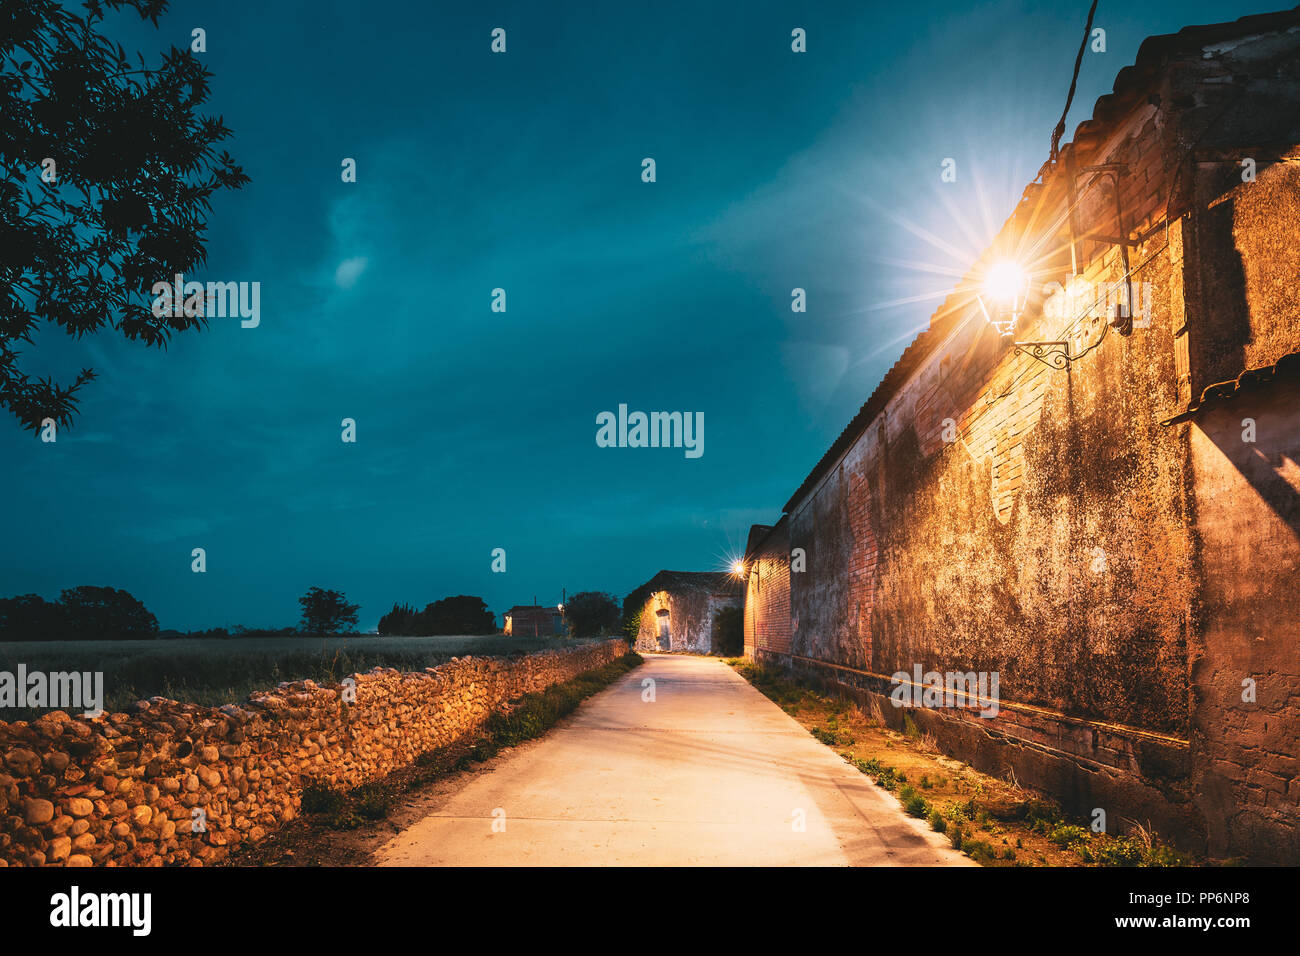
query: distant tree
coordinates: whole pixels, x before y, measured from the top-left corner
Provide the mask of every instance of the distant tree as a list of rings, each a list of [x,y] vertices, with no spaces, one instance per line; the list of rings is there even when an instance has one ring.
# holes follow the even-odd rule
[[[141,602],[126,591],[109,587],[81,586],[61,591],[60,603],[66,623],[68,638],[78,640],[124,640],[156,638],[159,632],[158,620]]]
[[[218,627],[201,630],[192,630],[185,633],[183,637],[187,639],[228,639],[232,636],[226,627]]]
[[[109,326],[128,339],[164,347],[172,333],[205,325],[204,317],[176,309],[161,317],[153,315],[153,285],[187,273],[207,260],[203,237],[212,195],[221,189],[237,189],[250,180],[227,152],[216,154],[213,146],[231,135],[221,119],[197,114],[209,94],[209,74],[191,50],[171,47],[151,69],[139,53],[135,60],[99,31],[106,12],[129,8],[156,27],[167,0],[89,0],[77,5],[49,0],[5,0],[0,8],[0,283],[0,406],[33,431],[48,417],[65,426],[73,421],[79,390],[95,376],[86,368],[68,385],[32,378],[19,368],[19,343],[31,346],[41,324],[55,325],[77,338]]]
[[[10,642],[59,640],[68,637],[68,626],[64,609],[60,604],[46,601],[37,594],[28,594],[0,600],[0,641]]]
[[[725,656],[732,657],[740,655],[744,649],[743,620],[743,609],[738,607],[723,607],[714,614],[711,646],[713,653]]]
[[[302,608],[301,633],[309,635],[318,635],[342,633],[355,631],[357,627],[359,605],[348,604],[342,592],[313,587],[298,600]]]
[[[565,603],[563,615],[571,637],[587,637],[616,632],[620,625],[620,609],[616,598],[606,593],[590,591],[575,594]]]
[[[422,633],[432,635],[474,635],[496,633],[495,618],[483,599],[477,596],[457,595],[440,599],[427,606],[421,616]]]
[[[392,610],[379,620],[378,632],[382,635],[416,636],[429,635],[472,635],[496,633],[495,617],[482,598],[475,596],[459,595],[444,598],[427,605],[423,611],[416,612],[410,605],[395,603]]]
[[[418,613],[408,605],[399,605],[395,603],[392,610],[380,618],[378,625],[378,634],[383,635],[410,636],[418,633],[417,628]]]
[[[286,626],[281,628],[249,627],[241,625],[237,625],[230,629],[230,637],[235,638],[247,638],[293,636],[299,633],[295,626]]]
[[[628,595],[624,600],[622,606],[622,632],[634,643],[640,628],[642,613],[646,603],[652,594],[648,581]]]
[[[643,613],[643,607],[639,607],[630,613],[625,605],[622,621],[622,630],[624,635],[630,642],[635,643],[639,635]]]

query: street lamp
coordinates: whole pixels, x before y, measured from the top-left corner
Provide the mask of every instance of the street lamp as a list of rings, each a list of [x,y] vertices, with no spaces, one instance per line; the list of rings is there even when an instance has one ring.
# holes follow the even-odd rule
[[[982,290],[976,297],[986,320],[1005,337],[1011,335],[1018,320],[1025,308],[1028,297],[1029,273],[1015,260],[1005,259],[996,262],[985,271]]]

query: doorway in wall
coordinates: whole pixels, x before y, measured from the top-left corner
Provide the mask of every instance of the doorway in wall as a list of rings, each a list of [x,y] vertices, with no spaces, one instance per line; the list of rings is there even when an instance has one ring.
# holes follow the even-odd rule
[[[659,649],[663,651],[671,651],[670,612],[666,609],[661,609],[656,612],[658,627],[658,639]]]

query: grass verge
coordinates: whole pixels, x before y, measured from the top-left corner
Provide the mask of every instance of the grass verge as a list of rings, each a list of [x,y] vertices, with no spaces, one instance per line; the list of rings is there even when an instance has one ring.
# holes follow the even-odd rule
[[[1018,786],[1013,779],[1003,780],[979,772],[939,752],[933,737],[923,734],[909,715],[904,715],[903,733],[888,728],[878,705],[865,706],[815,690],[780,669],[761,666],[741,658],[726,662],[807,729],[816,739],[835,749],[845,760],[895,796],[909,815],[927,821],[932,829],[947,836],[953,847],[985,866],[1187,866],[1198,862],[1161,842],[1150,828],[1129,820],[1130,835],[1116,836],[1091,832],[1086,821],[1069,819],[1058,805]]]

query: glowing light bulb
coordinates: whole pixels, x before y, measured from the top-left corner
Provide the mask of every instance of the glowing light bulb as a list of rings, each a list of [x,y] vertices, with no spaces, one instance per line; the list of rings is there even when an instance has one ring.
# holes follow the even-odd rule
[[[986,272],[984,286],[986,294],[999,305],[1014,306],[1019,300],[1026,285],[1026,273],[1015,261],[1004,260],[996,263]]]
[[[986,320],[1004,336],[1012,333],[1026,302],[1029,276],[1027,272],[1014,260],[1000,260],[985,270],[982,294],[977,297]]]

